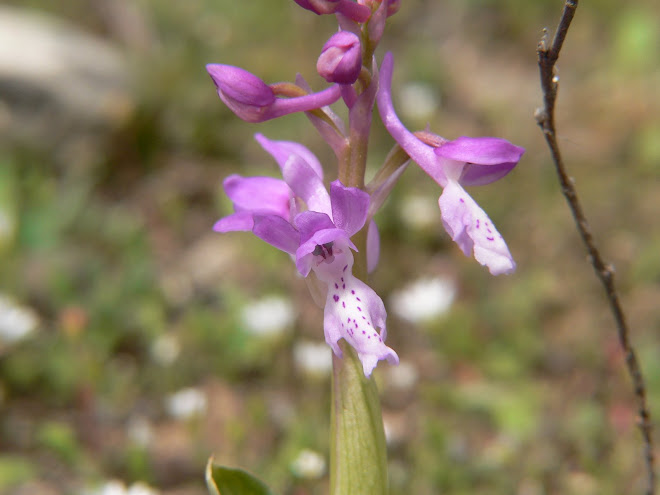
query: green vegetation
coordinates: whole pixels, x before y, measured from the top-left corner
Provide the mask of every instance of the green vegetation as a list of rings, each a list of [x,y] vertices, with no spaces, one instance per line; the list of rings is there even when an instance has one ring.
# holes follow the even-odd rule
[[[211,61],[239,65],[271,81],[292,80],[298,71],[316,88],[323,86],[314,64],[333,23],[297,8],[290,0],[167,2],[155,0],[116,3],[119,17],[136,21],[127,35],[100,2],[15,0],[4,3],[44,8],[116,46],[123,53],[128,81],[97,122],[68,123],[66,109],[53,109],[48,134],[27,130],[23,136],[4,136],[3,103],[0,112],[0,295],[37,314],[36,331],[17,342],[0,340],[0,493],[24,487],[25,493],[74,493],[107,479],[147,482],[164,494],[203,494],[205,461],[214,453],[216,462],[252,472],[280,494],[325,494],[328,477],[305,479],[292,472],[291,464],[303,448],[328,455],[330,379],[305,374],[294,363],[294,347],[301,340],[322,341],[322,315],[285,255],[241,234],[222,235],[211,232],[214,221],[229,210],[219,186],[227,174],[275,174],[275,165],[252,139],[253,133],[302,142],[324,159],[328,178],[334,175],[332,154],[301,115],[253,126],[237,120],[220,102],[203,66]],[[534,51],[542,26],[554,27],[562,2],[482,1],[409,2],[392,19],[385,46],[399,58],[395,86],[418,80],[431,84],[441,106],[430,127],[450,139],[463,135],[498,135],[528,149],[517,169],[494,187],[470,189],[506,239],[519,266],[515,275],[496,278],[459,252],[440,227],[412,225],[400,214],[407,194],[436,199],[441,191],[411,166],[377,220],[382,234],[381,262],[371,284],[385,300],[404,283],[425,276],[451,276],[458,282],[458,295],[448,314],[420,324],[410,324],[389,311],[388,342],[417,373],[415,384],[400,388],[385,362],[376,369],[386,423],[392,434],[389,452],[392,494],[641,494],[642,452],[631,388],[605,303],[574,229],[533,114],[541,99]],[[658,4],[644,0],[629,6],[609,1],[580,8],[562,54],[558,122],[564,153],[605,256],[615,265],[657,422],[660,412],[660,284],[658,217],[660,198]],[[290,297],[298,314],[282,333],[256,336],[241,317],[244,306],[267,295]],[[201,410],[182,418],[168,410],[168,397],[187,386],[201,390],[207,399]],[[371,166],[388,152],[392,142],[377,122]]]

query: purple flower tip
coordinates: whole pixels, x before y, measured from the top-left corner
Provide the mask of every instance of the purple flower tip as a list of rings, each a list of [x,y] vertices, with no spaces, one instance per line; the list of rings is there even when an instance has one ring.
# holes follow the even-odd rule
[[[435,154],[442,158],[465,163],[459,181],[463,186],[474,186],[487,184],[496,181],[510,172],[517,164],[524,153],[525,149],[515,145],[504,139],[491,137],[472,138],[463,136],[451,141],[444,142],[438,147],[434,149]]]
[[[251,122],[259,122],[263,120],[262,115],[269,107],[275,103],[276,98],[271,88],[259,78],[251,73],[239,67],[219,64],[208,64],[206,68],[216,87],[220,98],[231,110],[244,120]]]
[[[348,31],[340,31],[332,36],[325,44],[317,63],[317,70],[320,75],[329,82],[343,84],[353,84],[359,76],[362,65],[362,57],[359,37],[353,33]]]
[[[517,146],[504,139],[492,137],[485,137],[475,138],[463,136],[451,141],[446,142],[434,150],[438,156],[460,162],[472,163],[480,165],[496,165],[504,163],[517,163],[525,152],[525,149]]]
[[[355,2],[351,0],[293,0],[300,6],[305,9],[313,12],[318,15],[340,13],[356,22],[361,23],[366,22],[369,18],[371,14],[371,9],[367,6]]]

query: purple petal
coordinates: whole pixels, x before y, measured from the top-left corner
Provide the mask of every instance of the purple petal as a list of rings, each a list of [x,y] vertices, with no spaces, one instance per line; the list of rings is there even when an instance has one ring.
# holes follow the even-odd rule
[[[459,182],[465,186],[484,185],[499,179],[509,173],[517,164],[525,150],[503,139],[490,137],[472,138],[463,136],[455,140],[444,143],[435,149],[435,153],[439,156],[447,159],[466,163]]]
[[[332,243],[334,249],[335,245],[344,245],[356,250],[356,248],[349,238],[346,232],[342,229],[336,228],[330,219],[326,214],[308,211],[297,215],[295,219],[295,223],[299,230],[301,235],[301,240],[300,245],[296,251],[296,265],[298,270],[301,275],[306,277],[313,267],[314,263],[324,261],[322,257],[315,254],[318,246],[324,246]],[[330,255],[325,261],[331,261]]]
[[[366,247],[367,267],[368,273],[372,273],[378,265],[380,250],[380,237],[377,225],[372,219],[368,227]]]
[[[524,152],[524,148],[516,146],[504,139],[491,137],[483,137],[475,138],[463,136],[454,140],[446,142],[437,148],[435,148],[435,152],[438,156],[460,162],[471,163],[482,165],[496,165],[504,163],[517,163],[520,159]]]
[[[473,253],[476,260],[481,264],[487,266],[493,275],[506,274],[512,273],[516,266],[506,244],[486,214],[458,183],[454,181],[449,181],[440,197],[439,202],[443,223],[448,233],[468,257]]]
[[[270,140],[263,135],[258,133],[254,137],[259,143],[277,162],[282,170],[286,162],[292,154],[300,156],[314,171],[322,180],[323,177],[323,169],[321,164],[315,155],[307,148],[303,145],[295,142]]]
[[[356,188],[343,186],[339,180],[332,182],[330,194],[332,205],[332,212],[334,224],[347,232],[349,237],[353,236],[356,233],[363,227],[367,217],[367,212],[369,204],[369,196],[366,192]]]
[[[371,9],[364,5],[358,4],[351,0],[317,0],[313,1],[307,0],[294,0],[298,5],[319,15],[324,14],[332,14],[338,11],[356,22],[362,23],[367,21],[371,14]]]
[[[307,242],[300,245],[296,252],[296,265],[297,269],[302,276],[306,277],[313,268],[320,263],[332,262],[333,257],[331,255],[326,259],[316,254],[319,247],[323,246],[332,245],[334,254],[337,245],[345,245],[357,251],[357,249],[347,236],[344,230],[335,228],[331,229],[317,231]]]
[[[493,165],[478,165],[471,163],[467,163],[464,167],[459,182],[462,186],[478,186],[488,184],[497,180],[507,175],[518,163],[510,162]]]
[[[232,201],[237,212],[246,211],[264,214],[273,214],[289,219],[289,206],[291,195],[290,187],[282,180],[268,177],[242,177],[238,175],[232,175],[223,180],[223,186],[227,195]]]
[[[322,180],[304,160],[299,155],[291,155],[283,168],[283,175],[286,182],[296,196],[301,198],[305,203],[309,210],[331,215],[331,201],[327,190]]]
[[[422,142],[403,126],[394,109],[391,96],[391,86],[393,67],[393,56],[388,51],[383,60],[380,71],[380,86],[377,96],[378,109],[383,123],[388,131],[395,140],[417,164],[439,184],[444,187],[447,179],[442,169],[440,158],[434,153],[434,148]]]
[[[362,23],[366,22],[369,18],[371,14],[371,10],[368,6],[357,3],[351,0],[339,0],[338,5],[337,12],[338,12],[355,21],[355,22]]]
[[[233,214],[222,218],[215,223],[212,229],[217,232],[224,233],[232,231],[251,231],[254,225],[253,218],[253,213],[245,211]]]
[[[263,216],[255,215],[253,231],[256,236],[277,248],[290,254],[295,254],[299,244],[299,234],[289,222],[279,216],[271,215]]]
[[[295,217],[294,222],[301,236],[300,243],[303,244],[313,237],[316,232],[321,230],[336,229],[335,225],[327,214],[312,211],[308,211],[300,214]]]

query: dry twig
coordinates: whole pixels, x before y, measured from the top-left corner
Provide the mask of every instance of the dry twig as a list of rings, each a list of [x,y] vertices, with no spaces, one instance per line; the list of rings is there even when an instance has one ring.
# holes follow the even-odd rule
[[[572,180],[567,173],[560,152],[556,137],[555,124],[555,105],[559,81],[554,70],[561,49],[578,4],[578,0],[566,0],[560,21],[549,47],[546,31],[537,48],[541,85],[543,93],[544,107],[538,109],[535,116],[548,144],[555,165],[562,191],[572,212],[578,230],[587,249],[590,261],[605,290],[617,328],[619,341],[624,352],[627,369],[633,384],[639,418],[638,424],[643,438],[647,486],[646,495],[655,495],[654,455],[651,420],[647,402],[644,380],[634,349],[630,343],[628,327],[614,282],[614,271],[611,265],[605,263],[593,239],[588,223],[581,206]]]

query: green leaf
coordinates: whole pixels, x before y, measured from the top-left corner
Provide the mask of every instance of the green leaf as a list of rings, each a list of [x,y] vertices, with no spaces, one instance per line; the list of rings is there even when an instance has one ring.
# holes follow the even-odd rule
[[[213,464],[213,458],[210,458],[206,469],[206,482],[210,495],[274,495],[272,491],[262,482],[250,474],[240,469],[234,469],[216,465]]]

